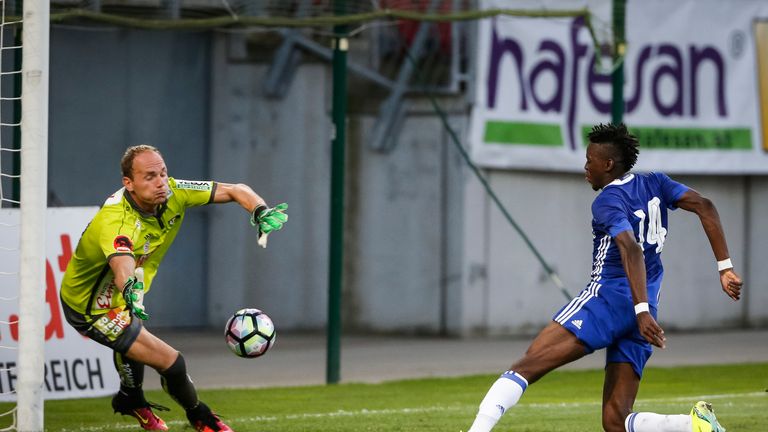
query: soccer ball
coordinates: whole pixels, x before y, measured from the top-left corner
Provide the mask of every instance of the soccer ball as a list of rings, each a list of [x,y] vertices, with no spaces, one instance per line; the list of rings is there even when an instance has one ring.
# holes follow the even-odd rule
[[[225,338],[227,345],[232,352],[238,356],[246,358],[255,358],[264,355],[275,342],[276,338],[276,332],[272,320],[264,313],[261,310],[253,308],[246,308],[236,312],[228,319],[225,329]]]

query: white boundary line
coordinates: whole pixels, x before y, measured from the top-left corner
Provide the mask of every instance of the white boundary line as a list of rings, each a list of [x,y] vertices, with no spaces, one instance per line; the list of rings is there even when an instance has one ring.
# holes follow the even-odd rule
[[[450,406],[436,406],[417,408],[383,409],[340,410],[324,413],[310,413],[269,416],[237,417],[238,418],[228,417],[225,420],[241,423],[271,422],[287,420],[318,418],[351,417],[387,415],[399,415],[418,414],[434,412],[458,412],[462,411],[473,412],[477,408],[473,405],[452,405]],[[635,404],[641,406],[655,403],[688,402],[692,404],[699,400],[716,400],[738,398],[767,396],[767,392],[750,392],[743,393],[696,395],[667,398],[643,399]],[[63,429],[59,432],[94,432],[124,430],[136,430],[136,425],[132,419],[126,418],[125,421],[100,427],[88,427],[73,429]],[[536,409],[567,408],[578,408],[588,406],[601,406],[600,401],[592,402],[535,403],[528,404],[522,403],[517,409],[531,408]],[[176,420],[166,422],[170,426],[185,426],[186,422]]]

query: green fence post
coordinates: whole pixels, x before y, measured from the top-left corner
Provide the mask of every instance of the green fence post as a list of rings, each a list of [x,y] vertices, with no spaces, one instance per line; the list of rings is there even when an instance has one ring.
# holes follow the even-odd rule
[[[338,383],[340,379],[341,304],[343,265],[343,234],[344,194],[345,146],[347,105],[347,52],[348,48],[347,25],[334,26],[335,33],[332,64],[333,70],[332,116],[334,131],[332,145],[330,232],[329,272],[328,322],[327,327],[327,357],[326,380],[328,384]],[[335,0],[334,4],[336,16],[346,14],[346,0]]]
[[[626,0],[614,0],[612,15],[614,39],[613,61],[615,68],[611,75],[612,89],[612,102],[611,106],[612,122],[616,124],[623,122],[624,106],[624,57],[626,49],[625,31],[626,9]]]

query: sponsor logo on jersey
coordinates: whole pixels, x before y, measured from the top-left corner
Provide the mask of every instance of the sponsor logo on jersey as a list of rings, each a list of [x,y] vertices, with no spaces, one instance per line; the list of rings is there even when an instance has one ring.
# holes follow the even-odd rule
[[[133,245],[131,240],[127,236],[121,235],[114,238],[113,245],[116,251],[121,253],[126,252],[130,253],[133,249]]]
[[[176,188],[181,189],[193,190],[206,191],[210,191],[212,188],[212,183],[207,181],[200,181],[180,180],[176,180]]]
[[[175,215],[175,216],[171,218],[168,222],[168,224],[170,227],[174,226],[175,222],[180,218],[180,215]]]
[[[148,254],[150,249],[150,242],[151,241],[147,240],[144,245],[143,248],[143,252],[146,254]]]
[[[93,325],[97,330],[106,336],[111,340],[113,340],[119,335],[130,325],[131,321],[130,312],[126,310],[118,310],[114,309],[104,314]]]
[[[115,287],[113,279],[108,282],[102,284],[94,301],[95,308],[98,310],[111,309],[112,294]]]

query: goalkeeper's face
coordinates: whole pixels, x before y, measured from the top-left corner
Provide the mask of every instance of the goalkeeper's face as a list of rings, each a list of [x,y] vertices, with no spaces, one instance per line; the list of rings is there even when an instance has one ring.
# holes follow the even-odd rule
[[[163,204],[167,200],[169,190],[167,169],[163,159],[159,154],[153,151],[145,151],[136,155],[132,164],[132,178],[128,177],[123,177],[123,184],[129,192],[137,205],[147,212],[154,213],[159,205]]]

